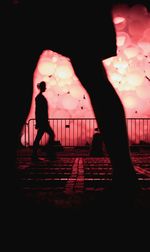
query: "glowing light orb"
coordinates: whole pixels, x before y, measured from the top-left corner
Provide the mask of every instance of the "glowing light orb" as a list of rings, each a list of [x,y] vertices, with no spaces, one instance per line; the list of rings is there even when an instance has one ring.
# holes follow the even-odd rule
[[[124,52],[125,56],[129,59],[133,58],[137,56],[139,51],[137,47],[133,46],[130,46],[126,48],[125,47]]]
[[[56,70],[55,75],[57,75],[60,79],[64,79],[71,78],[73,74],[73,72],[71,67],[66,65],[62,65],[64,66],[58,66]]]
[[[81,87],[79,83],[77,83],[72,85],[69,87],[69,89],[70,95],[75,98],[81,99],[82,98],[84,93],[85,93],[85,91],[82,86]]]
[[[123,30],[125,28],[126,24],[126,19],[124,17],[118,16],[119,17],[114,17],[113,21],[115,25],[117,31]]]
[[[52,62],[49,60],[44,59],[39,62],[37,67],[40,74],[45,75],[50,75],[54,73],[56,65]]]
[[[125,21],[125,18],[123,17],[115,17],[113,20],[115,24],[116,25],[121,23]]]
[[[117,35],[117,40],[116,38],[117,41],[116,42],[118,47],[121,47],[126,46],[130,43],[130,39],[129,35],[125,32],[118,32]]]
[[[137,71],[133,71],[129,72],[126,78],[128,85],[130,85],[133,89],[133,87],[137,87],[137,86],[141,85],[144,80],[144,74],[143,72],[139,70],[137,73]]]
[[[58,61],[58,57],[57,56],[53,56],[51,59],[52,62],[57,62]]]
[[[115,85],[113,86],[118,87],[119,84],[121,83],[122,77],[120,74],[113,72],[110,76],[110,81]]]
[[[113,61],[113,65],[115,69],[119,69],[117,70],[120,71],[121,74],[122,70],[124,74],[124,69],[125,71],[128,67],[128,62],[120,57],[118,57]]]

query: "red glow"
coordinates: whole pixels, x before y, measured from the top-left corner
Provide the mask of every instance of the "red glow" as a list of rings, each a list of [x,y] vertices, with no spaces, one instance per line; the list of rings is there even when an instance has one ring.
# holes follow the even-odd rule
[[[114,24],[116,25],[121,23],[125,21],[125,18],[123,17],[115,17],[114,20]]]
[[[150,15],[144,5],[136,5],[131,8],[125,5],[118,5],[113,11],[113,18],[116,29],[117,39],[117,56],[107,59],[103,62],[105,66],[110,80],[120,97],[125,107],[127,117],[150,117],[149,101],[150,97],[150,19]],[[69,59],[50,50],[44,50],[40,58],[36,69],[35,69],[33,85],[34,89],[32,104],[27,120],[34,117],[34,98],[38,91],[36,87],[37,82],[44,80],[47,84],[47,91],[44,93],[48,100],[50,108],[50,117],[66,117],[70,118],[83,117],[94,117],[90,102],[86,93],[81,84],[75,75]],[[136,115],[134,114],[136,110]]]

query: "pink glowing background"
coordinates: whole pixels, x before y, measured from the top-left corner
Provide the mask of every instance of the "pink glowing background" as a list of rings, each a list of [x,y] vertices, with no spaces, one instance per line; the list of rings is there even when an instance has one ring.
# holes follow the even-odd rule
[[[150,117],[150,14],[145,6],[141,5],[135,5],[131,7],[123,4],[121,5],[116,5],[113,11],[113,20],[115,25],[117,37],[117,56],[104,60],[103,62],[108,74],[109,79],[123,102],[126,114],[126,117]],[[34,99],[38,92],[36,85],[43,80],[47,83],[47,89],[45,93],[43,93],[47,99],[49,104],[49,118],[93,118],[95,117],[87,94],[80,82],[75,74],[69,59],[51,50],[45,50],[40,57],[33,77],[33,91],[32,102],[29,114],[27,120],[35,117],[35,106]]]

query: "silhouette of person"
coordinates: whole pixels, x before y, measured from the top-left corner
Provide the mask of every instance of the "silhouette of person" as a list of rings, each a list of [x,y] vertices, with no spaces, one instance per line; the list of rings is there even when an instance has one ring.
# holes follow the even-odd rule
[[[45,132],[48,133],[49,137],[49,138],[46,150],[47,154],[49,158],[53,159],[55,158],[54,151],[54,142],[55,136],[54,132],[50,126],[49,124],[48,117],[48,104],[46,99],[44,95],[43,96],[43,92],[45,92],[46,88],[46,83],[43,81],[39,83],[38,82],[37,87],[40,91],[38,95],[35,98],[36,107],[35,108],[35,115],[36,123],[35,127],[38,131],[33,144],[33,149],[32,158],[34,159],[38,159],[37,152],[39,145],[39,143],[42,137]]]
[[[96,157],[100,157],[105,156],[104,153],[103,147],[103,143],[102,134],[99,132],[97,132],[93,134],[93,136],[90,152],[90,156]]]
[[[39,58],[44,49],[48,49],[52,50],[70,58],[74,71],[89,95],[98,125],[103,135],[104,142],[111,161],[113,170],[112,179],[114,187],[119,191],[123,191],[128,194],[137,190],[138,182],[131,158],[129,147],[124,108],[116,92],[108,79],[102,60],[116,55],[116,35],[112,18],[111,12],[113,4],[118,1],[102,1],[97,7],[96,3],[86,2],[86,7],[76,2],[67,3],[63,2],[59,2],[59,6],[55,1],[22,1],[16,6],[7,6],[2,13],[5,22],[8,18],[12,22],[6,22],[7,26],[7,34],[5,31],[6,27],[1,31],[4,33],[5,41],[4,46],[12,62],[10,72],[8,79],[12,84],[12,77],[16,86],[15,95],[10,97],[11,105],[11,109],[16,112],[16,120],[11,124],[15,134],[10,134],[13,139],[11,142],[13,145],[26,119],[31,103],[33,74]],[[7,58],[4,53],[4,62]],[[16,143],[12,148],[17,148]],[[20,78],[23,82],[20,86]],[[131,0],[130,3],[135,2]],[[13,37],[11,35],[13,30]]]

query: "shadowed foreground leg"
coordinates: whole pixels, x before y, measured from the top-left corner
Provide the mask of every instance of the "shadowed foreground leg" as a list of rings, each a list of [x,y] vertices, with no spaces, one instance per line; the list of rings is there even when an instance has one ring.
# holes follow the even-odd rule
[[[72,60],[73,67],[79,79],[89,95],[91,102],[96,118],[99,127],[103,135],[103,138],[110,158],[112,166],[112,180],[113,190],[120,200],[120,195],[124,196],[124,198],[133,199],[139,187],[138,181],[136,175],[132,162],[130,154],[127,129],[125,115],[123,106],[116,92],[113,87],[109,81],[104,67],[102,63],[97,60],[91,59],[90,60],[84,59],[80,60],[79,62]]]

